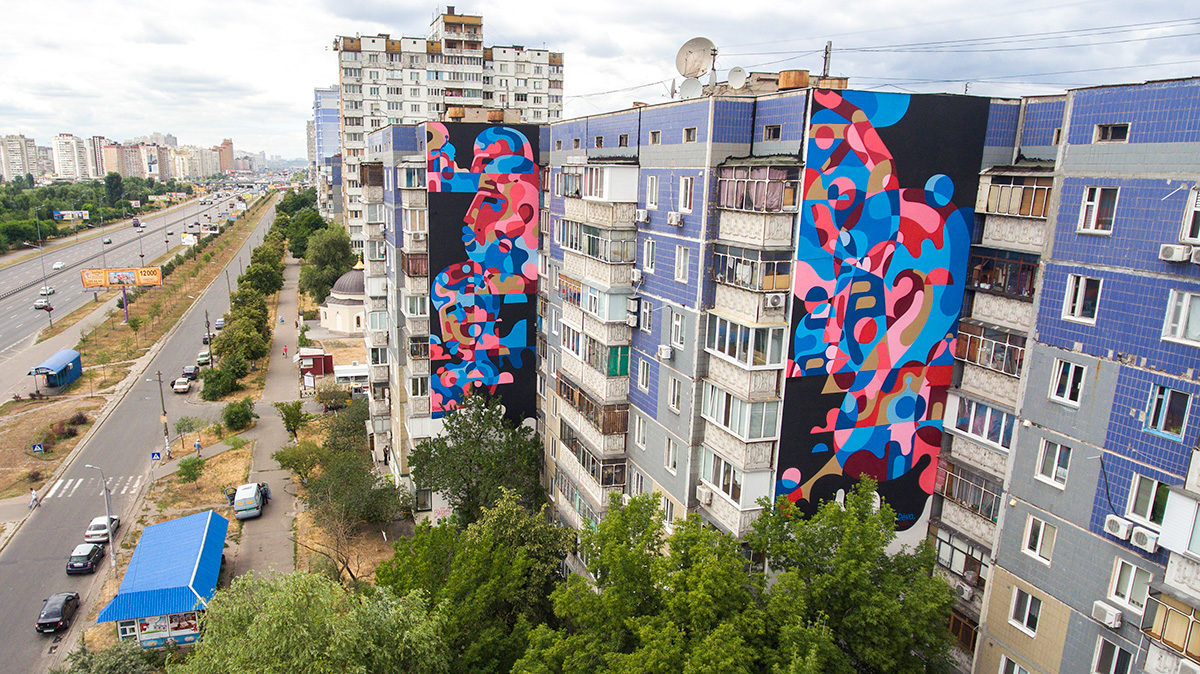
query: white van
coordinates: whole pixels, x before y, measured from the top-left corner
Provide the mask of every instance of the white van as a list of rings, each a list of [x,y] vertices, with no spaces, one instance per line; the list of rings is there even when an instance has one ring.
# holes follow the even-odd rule
[[[259,483],[249,483],[241,485],[234,490],[230,489],[226,490],[226,495],[235,511],[235,516],[238,520],[253,518],[260,516],[264,507],[270,498],[270,488],[264,481]]]

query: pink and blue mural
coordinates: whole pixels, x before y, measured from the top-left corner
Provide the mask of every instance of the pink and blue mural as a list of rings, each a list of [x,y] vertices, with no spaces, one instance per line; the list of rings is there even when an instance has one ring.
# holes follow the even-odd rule
[[[952,349],[963,296],[974,210],[955,203],[974,204],[987,120],[988,99],[819,90],[814,92],[803,184],[801,224],[794,266],[791,346],[787,367],[776,491],[809,513],[866,475],[879,482],[879,494],[897,511],[899,530],[910,528],[921,516],[934,489],[946,396],[954,365]]]
[[[430,122],[426,125],[427,179],[430,235],[429,239],[431,326],[430,332],[431,414],[435,419],[454,409],[467,395],[479,391],[500,395],[508,416],[517,422],[535,415],[534,333],[536,318],[533,301],[537,291],[537,247],[539,194],[536,127],[493,126],[484,124]],[[473,155],[460,166],[459,148],[473,148]]]

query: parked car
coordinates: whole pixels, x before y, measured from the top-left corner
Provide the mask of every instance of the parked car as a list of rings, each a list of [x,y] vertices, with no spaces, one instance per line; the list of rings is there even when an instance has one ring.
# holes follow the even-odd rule
[[[60,261],[56,261],[52,266],[52,270],[60,270],[64,268],[64,262]]]
[[[209,350],[203,350],[198,353],[196,359],[196,364],[199,366],[207,365],[211,364],[211,354]]]
[[[108,237],[106,237],[102,239],[102,243],[106,245],[112,243],[112,239]]]
[[[189,392],[192,384],[191,380],[182,376],[174,380],[172,388],[175,393],[185,394]]]
[[[222,330],[225,326],[225,319],[222,317],[216,319],[214,323],[214,328],[218,331]]]
[[[132,217],[132,226],[136,228],[136,227],[140,227],[141,225],[139,218],[134,217],[133,219]]]
[[[50,300],[43,298],[39,298],[41,299],[36,300],[33,306],[33,308],[37,310],[41,310],[50,308]]]
[[[66,565],[66,573],[70,575],[92,573],[94,572],[105,555],[105,544],[89,543],[81,543],[74,547]]]
[[[200,367],[193,365],[188,365],[183,368],[182,372],[182,376],[190,380],[195,380],[198,378]]]
[[[174,234],[173,230],[167,230],[166,233],[169,236]]]
[[[75,592],[66,592],[52,595],[45,600],[35,626],[36,631],[43,633],[53,633],[69,628],[73,618],[79,607],[79,594]]]
[[[260,516],[264,507],[270,499],[271,495],[269,486],[265,481],[256,483],[249,483],[241,485],[236,488],[228,487],[223,491],[227,500],[235,512],[235,516],[238,520],[253,518]]]
[[[90,543],[104,543],[108,542],[109,536],[106,530],[105,521],[106,517],[102,515],[92,519],[85,531],[84,537],[84,541]],[[114,537],[120,526],[120,517],[112,514],[110,521],[111,532]]]
[[[212,332],[206,332],[202,337],[202,343],[206,345],[211,343],[216,334]]]
[[[47,296],[52,295],[56,292],[54,286],[47,285],[40,288],[39,293],[42,296]]]

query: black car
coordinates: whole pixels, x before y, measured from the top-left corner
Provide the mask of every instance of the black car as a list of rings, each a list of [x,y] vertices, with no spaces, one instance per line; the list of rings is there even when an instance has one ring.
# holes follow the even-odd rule
[[[36,631],[44,633],[53,633],[70,628],[73,618],[79,607],[79,594],[75,592],[67,592],[53,595],[45,600],[35,627]]]
[[[200,368],[197,366],[189,365],[183,367],[182,376],[190,380],[197,380]]]
[[[78,544],[73,550],[66,565],[66,573],[70,575],[93,573],[105,555],[105,548],[103,544],[87,543]]]
[[[202,343],[207,345],[211,343],[212,339],[218,336],[214,333],[210,332],[204,334],[202,338]]]

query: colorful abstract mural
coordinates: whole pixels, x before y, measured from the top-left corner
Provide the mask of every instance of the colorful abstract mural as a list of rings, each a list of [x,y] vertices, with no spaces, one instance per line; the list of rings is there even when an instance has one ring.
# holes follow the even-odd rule
[[[794,266],[792,324],[776,490],[810,514],[824,500],[834,499],[865,475],[879,482],[879,494],[897,511],[899,531],[918,522],[934,489],[946,394],[953,373],[953,343],[963,296],[973,212],[955,203],[974,204],[987,119],[987,99],[818,90],[814,92],[804,178],[801,224]]]
[[[500,395],[508,416],[517,422],[535,415],[534,339],[539,199],[536,127],[493,126],[484,124],[431,122],[426,124],[427,178],[429,230],[431,328],[430,332],[431,414],[435,419],[454,409],[468,395],[479,390]],[[459,161],[460,148],[471,148],[474,154]]]

